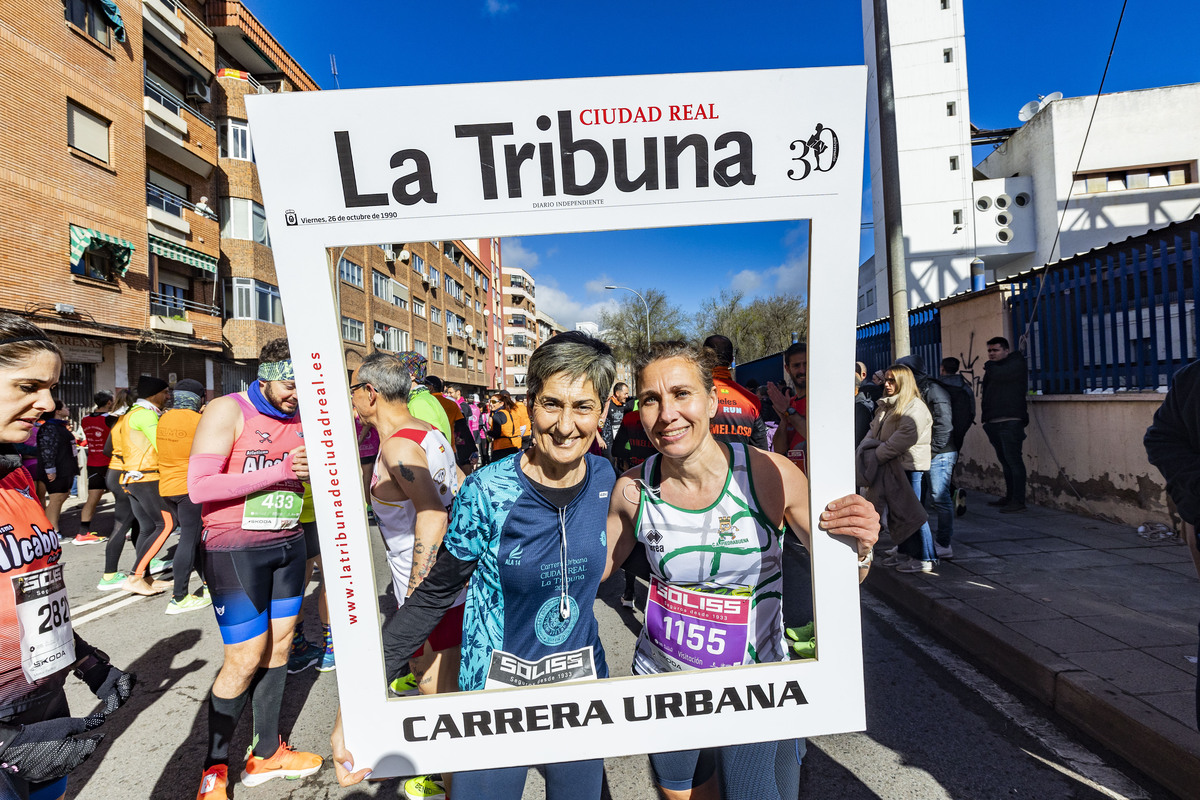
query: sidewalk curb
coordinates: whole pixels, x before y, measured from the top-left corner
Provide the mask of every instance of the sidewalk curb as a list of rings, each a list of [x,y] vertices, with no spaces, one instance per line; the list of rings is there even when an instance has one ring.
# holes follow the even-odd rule
[[[963,649],[1110,750],[1181,798],[1192,796],[1200,783],[1200,737],[1194,730],[1043,647],[1023,637],[957,599],[943,596],[930,581],[884,569],[875,569],[864,584],[868,590],[915,617],[919,623]]]

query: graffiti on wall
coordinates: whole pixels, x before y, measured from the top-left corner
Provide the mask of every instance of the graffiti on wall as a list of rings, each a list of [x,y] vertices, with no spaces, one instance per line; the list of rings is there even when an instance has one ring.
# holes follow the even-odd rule
[[[979,360],[979,356],[973,353],[975,332],[972,330],[969,335],[969,340],[967,352],[965,354],[960,352],[959,358],[960,362],[960,372],[970,383],[973,391],[979,397],[983,377],[981,368],[980,374],[976,374],[975,367]]]

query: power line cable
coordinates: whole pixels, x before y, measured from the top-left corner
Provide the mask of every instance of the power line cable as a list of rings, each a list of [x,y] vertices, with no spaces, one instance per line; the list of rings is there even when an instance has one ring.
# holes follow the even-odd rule
[[[1092,110],[1072,176],[1073,180],[1063,207],[1046,264],[1052,262],[1074,191],[1074,178],[1078,173],[1090,134],[1116,45],[1128,0],[1123,0],[1122,5]],[[1039,287],[1021,339],[1027,343],[1029,331],[1037,312],[1046,281],[1044,276],[1039,282]]]
[[[1074,191],[1075,182],[1074,178],[1078,174],[1111,62],[1115,49],[1128,0],[1123,0],[1122,6],[1118,19],[1087,127],[1082,142],[1076,164],[1072,174],[1073,179],[1059,220],[1047,263],[1051,263],[1057,246]],[[1077,498],[1093,516],[1099,516],[1088,501],[1084,498],[1066,472],[1056,455],[1037,415],[1032,416],[1048,452],[1058,469],[1058,473]],[[1027,350],[1029,332],[1037,313],[1041,297],[1047,281],[1043,275],[1021,339]]]

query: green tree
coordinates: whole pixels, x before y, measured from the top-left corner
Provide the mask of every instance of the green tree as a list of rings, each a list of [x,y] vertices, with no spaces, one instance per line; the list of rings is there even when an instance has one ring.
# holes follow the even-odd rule
[[[802,295],[794,293],[758,298],[746,304],[743,292],[725,289],[717,296],[704,301],[694,319],[695,336],[700,339],[713,334],[724,335],[732,341],[737,362],[742,363],[783,351],[791,343],[793,331],[803,339],[807,334],[808,311]]]
[[[657,289],[643,289],[638,291],[645,300],[645,304],[630,292],[621,292],[618,308],[613,312],[602,312],[598,321],[605,341],[612,346],[618,361],[632,362],[635,356],[647,350],[647,307],[649,312],[650,341],[685,338],[687,325],[684,314],[678,306],[670,303],[666,295]]]

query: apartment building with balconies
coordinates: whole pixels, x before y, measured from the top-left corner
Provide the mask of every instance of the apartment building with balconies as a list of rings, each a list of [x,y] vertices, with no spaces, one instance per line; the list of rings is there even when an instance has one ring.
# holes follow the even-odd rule
[[[220,272],[225,301],[224,337],[232,363],[225,369],[224,391],[238,390],[256,373],[258,352],[268,340],[285,334],[284,310],[279,298],[278,284],[245,106],[245,96],[253,94],[319,90],[319,86],[260,23],[245,4],[236,0],[208,0],[206,12],[216,45],[216,73],[212,88],[212,112],[216,128],[218,155],[215,188],[221,225],[222,253]]]
[[[502,283],[505,359],[505,386],[516,399],[524,399],[526,392],[526,377],[529,358],[539,343],[535,294],[535,283],[531,275],[523,269],[514,267],[502,270]]]
[[[6,69],[0,72],[0,88],[7,104],[0,139],[7,167],[0,179],[0,200],[6,213],[0,227],[0,309],[28,316],[49,332],[67,353],[59,394],[76,413],[90,403],[94,389],[131,386],[142,373],[198,378],[211,387],[223,349],[215,276],[221,244],[210,184],[217,159],[215,126],[205,111],[207,88],[215,72],[215,47],[200,0],[144,0],[112,6],[93,0],[0,1],[0,29]]]
[[[489,333],[489,299],[492,283],[470,240],[398,243],[327,250],[330,267],[337,270],[337,296],[346,366],[351,372],[368,353],[376,350],[390,352],[415,351],[427,357],[429,373],[470,393],[482,393],[489,384],[489,352],[493,341]]]
[[[242,97],[249,92],[306,90],[319,88],[240,2],[209,0],[123,0],[115,4],[91,0],[0,0],[0,30],[7,68],[0,75],[7,111],[0,135],[7,169],[0,177],[0,198],[6,213],[0,228],[0,309],[28,316],[51,334],[67,353],[60,394],[75,413],[89,404],[95,389],[131,387],[141,374],[202,380],[213,395],[240,388],[253,376],[259,346],[283,331],[281,310]]]

